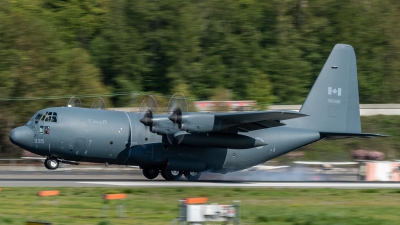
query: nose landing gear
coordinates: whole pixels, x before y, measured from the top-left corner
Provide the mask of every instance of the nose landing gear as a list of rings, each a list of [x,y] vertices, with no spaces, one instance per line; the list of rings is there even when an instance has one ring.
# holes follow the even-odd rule
[[[49,170],[54,170],[58,168],[59,166],[59,160],[56,158],[47,158],[44,162],[44,166]]]

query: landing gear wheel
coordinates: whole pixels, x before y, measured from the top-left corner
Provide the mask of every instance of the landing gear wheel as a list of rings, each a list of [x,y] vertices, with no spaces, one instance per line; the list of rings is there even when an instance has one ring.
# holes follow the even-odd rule
[[[180,179],[182,175],[182,171],[174,170],[165,170],[164,172],[165,178],[168,178],[165,180],[178,180]]]
[[[195,181],[193,180],[198,180],[201,175],[201,172],[194,172],[186,171],[185,170],[184,175],[187,180]]]
[[[54,170],[58,168],[59,167],[59,163],[58,159],[54,158],[47,158],[44,162],[44,166],[49,170]]]
[[[164,171],[162,173],[161,171],[161,175],[165,180],[169,180],[169,179],[166,175]]]
[[[142,172],[144,176],[148,179],[155,179],[158,175],[159,174],[159,170],[158,170],[151,168],[143,168]]]

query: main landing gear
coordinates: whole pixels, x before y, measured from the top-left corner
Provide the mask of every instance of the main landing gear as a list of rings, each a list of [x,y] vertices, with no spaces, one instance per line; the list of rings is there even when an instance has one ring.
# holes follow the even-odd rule
[[[59,160],[56,158],[47,158],[44,162],[44,166],[49,170],[54,170],[58,168],[59,166]]]
[[[143,175],[148,179],[155,179],[158,175],[159,174],[159,170],[154,169],[150,168],[143,168],[142,171]]]
[[[142,171],[144,176],[148,179],[155,179],[158,175],[160,173],[162,177],[166,180],[171,181],[178,180],[182,179],[181,178],[183,174],[187,180],[197,180],[201,176],[201,172],[182,171],[174,170],[162,170],[160,171],[156,169],[148,168],[143,168]]]

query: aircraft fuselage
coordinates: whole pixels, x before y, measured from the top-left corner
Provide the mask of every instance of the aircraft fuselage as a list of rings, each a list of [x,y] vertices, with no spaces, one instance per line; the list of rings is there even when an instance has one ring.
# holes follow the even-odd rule
[[[319,133],[315,131],[284,126],[241,133],[239,134],[261,140],[268,145],[247,149],[238,149],[203,147],[176,144],[170,145],[163,136],[150,132],[148,127],[139,122],[141,115],[137,113],[84,108],[64,107],[57,107],[42,110],[36,113],[25,126],[15,129],[31,129],[32,135],[25,135],[17,138],[15,132],[10,134],[11,141],[29,151],[39,155],[72,161],[77,161],[129,165],[161,169],[196,171],[208,171],[224,173],[239,170],[254,166],[320,139]],[[51,117],[56,117],[55,122],[50,119],[43,119],[46,112]],[[16,139],[29,139],[22,142]]]

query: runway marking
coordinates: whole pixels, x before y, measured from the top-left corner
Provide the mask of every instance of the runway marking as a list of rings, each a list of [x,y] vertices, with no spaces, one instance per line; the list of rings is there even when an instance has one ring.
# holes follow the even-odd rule
[[[136,182],[76,182],[82,184],[102,185],[119,186],[146,187],[152,186],[150,187],[246,187],[283,188],[400,188],[400,183],[369,183],[365,182],[359,183],[349,183],[341,182],[337,183],[331,182],[290,182],[258,182],[236,183],[230,183],[197,182],[191,182],[159,181],[140,181]]]

